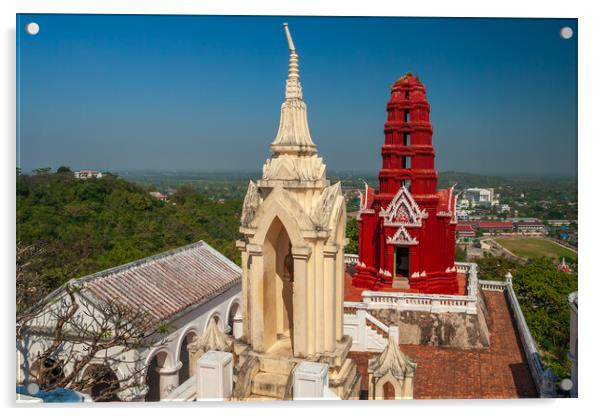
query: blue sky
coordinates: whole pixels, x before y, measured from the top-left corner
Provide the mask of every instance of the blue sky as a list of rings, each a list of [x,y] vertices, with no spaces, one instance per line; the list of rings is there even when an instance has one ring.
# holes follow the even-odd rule
[[[288,20],[299,56],[301,77],[312,136],[331,171],[378,172],[387,102],[392,83],[407,71],[418,74],[426,86],[431,109],[437,170],[526,175],[577,175],[577,21],[573,19],[469,19],[180,16],[44,15],[20,14],[17,18],[18,136],[18,165],[27,170],[43,166],[121,170],[188,170],[205,171],[260,170],[276,134],[288,65],[288,50],[281,23]],[[24,27],[33,20],[41,26],[37,36],[28,35]],[[570,26],[576,35],[567,41],[560,36],[561,27]]]

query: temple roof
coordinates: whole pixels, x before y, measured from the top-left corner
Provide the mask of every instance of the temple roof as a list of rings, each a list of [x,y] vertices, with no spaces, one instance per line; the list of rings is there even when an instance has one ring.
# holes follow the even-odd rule
[[[221,331],[219,329],[215,320],[211,318],[206,329],[200,337],[195,337],[192,343],[188,346],[188,350],[194,352],[200,351],[204,352],[211,351],[231,351],[233,343],[232,339]]]
[[[384,351],[378,356],[370,359],[368,365],[368,371],[376,377],[381,377],[390,372],[396,378],[403,378],[407,376],[412,377],[416,370],[416,364],[409,359],[400,349],[394,338],[390,336],[388,339],[388,343]]]
[[[158,321],[169,321],[241,283],[241,271],[239,267],[202,240],[179,248],[80,278],[76,281],[82,288],[82,295],[94,301],[114,301],[129,307],[147,311],[151,317]]]

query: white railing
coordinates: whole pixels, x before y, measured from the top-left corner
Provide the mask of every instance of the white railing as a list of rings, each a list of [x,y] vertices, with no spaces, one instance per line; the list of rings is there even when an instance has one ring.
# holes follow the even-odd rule
[[[456,263],[456,267],[457,271],[468,275],[467,295],[445,295],[397,292],[364,291],[362,294],[363,302],[369,309],[388,309],[420,311],[434,313],[444,313],[448,312],[474,314],[477,314],[477,289],[478,281],[476,264],[472,263]]]
[[[367,305],[361,302],[344,302],[345,313],[344,314],[344,334],[350,336],[352,339],[351,351],[382,351],[386,345],[386,338],[390,332],[388,326],[383,323],[369,313],[367,309]],[[373,325],[377,330],[372,329]]]
[[[506,286],[506,282],[502,281],[496,281],[480,280],[479,283],[482,290],[491,291],[498,291],[502,292],[505,290]]]
[[[348,265],[354,265],[358,263],[359,261],[359,256],[356,254],[345,253],[344,256],[344,263]]]
[[[512,286],[512,279],[506,280],[506,297],[510,306],[510,309],[516,323],[523,348],[540,397],[554,397],[557,395],[555,386],[556,378],[555,374],[550,368],[544,369],[540,354],[533,339],[529,328],[524,317],[522,310]]]
[[[526,357],[529,368],[540,397],[557,397],[555,383],[557,378],[551,368],[545,369],[541,360],[541,357],[526,321],[516,295],[513,289],[511,276],[504,281],[489,281],[485,280],[479,281],[482,290],[493,291],[500,291],[505,293],[513,319],[517,327],[522,347]]]

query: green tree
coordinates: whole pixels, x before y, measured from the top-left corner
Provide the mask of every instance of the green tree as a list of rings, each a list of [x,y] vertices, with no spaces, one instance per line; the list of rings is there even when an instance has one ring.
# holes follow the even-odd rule
[[[346,237],[348,238],[349,242],[345,249],[346,252],[352,254],[358,254],[358,250],[359,230],[357,219],[353,218],[349,218],[347,222],[346,229]]]

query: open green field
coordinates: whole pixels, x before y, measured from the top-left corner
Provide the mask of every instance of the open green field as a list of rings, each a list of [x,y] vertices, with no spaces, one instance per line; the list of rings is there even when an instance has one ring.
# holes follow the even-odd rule
[[[522,237],[517,238],[505,237],[499,237],[494,239],[505,248],[519,256],[532,259],[544,256],[559,259],[564,257],[568,260],[571,259],[576,262],[577,258],[577,253],[548,240],[534,237]]]

